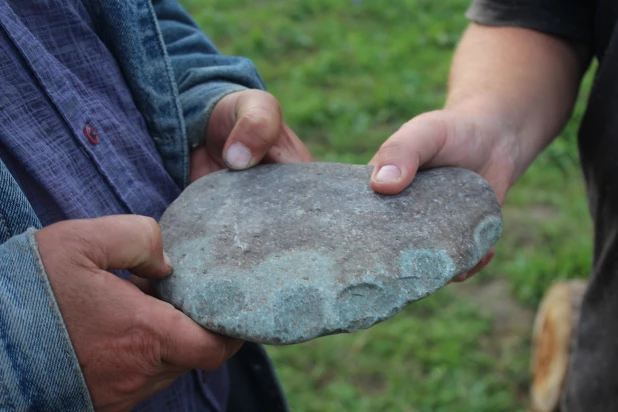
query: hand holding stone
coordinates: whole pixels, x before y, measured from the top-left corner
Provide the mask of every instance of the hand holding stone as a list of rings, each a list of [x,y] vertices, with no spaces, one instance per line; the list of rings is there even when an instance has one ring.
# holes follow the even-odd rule
[[[205,144],[193,150],[191,154],[190,178],[192,182],[205,175],[222,169],[243,170],[254,166],[259,163],[287,163],[312,161],[312,157],[304,145],[284,121],[279,103],[271,94],[260,90],[244,90],[226,95],[215,106],[210,116],[206,130]]]
[[[137,216],[111,216],[97,219],[64,221],[37,231],[36,236],[41,258],[81,367],[95,408],[101,411],[128,411],[137,403],[170,385],[174,379],[194,368],[205,369],[216,369],[240,347],[241,341],[216,335],[205,330],[168,304],[146,295],[131,283],[106,271],[110,269],[129,269],[138,276],[151,279],[162,279],[172,271],[163,253],[159,227],[153,219]]]
[[[453,108],[421,114],[405,124],[384,143],[370,162],[375,168],[371,178],[371,186],[377,193],[398,194],[411,183],[419,169],[437,167],[459,167],[471,170],[481,175],[492,187],[500,204],[504,201],[507,191],[525,167],[519,164],[517,157],[520,151],[517,140],[508,131],[506,126],[493,117],[477,113],[469,108],[465,110]],[[476,267],[453,280],[465,280],[479,271],[489,263],[494,253],[492,248]]]

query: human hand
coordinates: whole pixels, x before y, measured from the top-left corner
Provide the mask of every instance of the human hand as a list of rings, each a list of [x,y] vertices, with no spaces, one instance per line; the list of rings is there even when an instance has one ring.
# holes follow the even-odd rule
[[[247,169],[261,162],[268,163],[287,163],[312,161],[312,157],[304,145],[284,121],[278,101],[269,93],[259,90],[244,90],[227,95],[218,102],[211,114],[206,131],[206,143],[192,151],[190,178],[192,182],[205,175],[226,168],[237,170]]]
[[[172,270],[163,252],[160,228],[153,219],[130,215],[61,222],[42,229],[35,234],[41,258],[81,367],[95,408],[101,411],[128,411],[136,404],[168,386],[178,377],[192,369],[216,369],[240,348],[242,341],[208,332],[170,305],[145,294],[133,284],[110,273],[108,269],[127,269],[140,278],[159,279],[168,276]]]
[[[386,194],[395,194],[400,192],[411,183],[418,169],[423,168],[450,166],[465,168],[476,172],[486,179],[493,189],[500,204],[504,202],[508,190],[516,178],[516,161],[519,150],[517,140],[509,133],[509,129],[492,118],[477,114],[472,111],[462,111],[446,109],[420,115],[406,123],[384,143],[370,162],[375,168],[371,178],[371,186],[375,191]],[[456,277],[455,281],[465,280],[485,267],[493,259],[494,248],[471,270]]]

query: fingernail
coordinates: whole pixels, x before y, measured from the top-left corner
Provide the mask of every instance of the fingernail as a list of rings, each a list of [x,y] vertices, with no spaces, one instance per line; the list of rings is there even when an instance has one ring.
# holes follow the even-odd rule
[[[401,174],[400,170],[397,166],[393,165],[383,165],[379,170],[375,176],[374,180],[387,183],[396,181],[400,178]]]
[[[163,255],[165,264],[171,269],[172,269],[172,264],[170,259],[166,252],[164,250]]]
[[[228,149],[226,155],[226,162],[230,168],[235,169],[244,169],[248,167],[252,159],[252,155],[247,147],[240,143],[233,143]]]

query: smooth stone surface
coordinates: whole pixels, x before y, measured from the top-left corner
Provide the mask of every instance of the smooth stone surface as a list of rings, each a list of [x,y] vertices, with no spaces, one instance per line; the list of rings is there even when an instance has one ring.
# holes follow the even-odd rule
[[[174,266],[174,274],[157,285],[161,297],[177,307],[205,328],[226,335],[266,344],[290,344],[309,340],[320,336],[365,328],[393,316],[409,303],[436,292],[457,275],[473,267],[499,238],[502,228],[501,211],[491,188],[479,175],[463,169],[445,168],[422,171],[402,194],[391,196],[378,195],[368,186],[372,167],[329,163],[306,163],[289,165],[265,165],[243,172],[222,171],[207,176],[190,185],[164,214],[160,222],[165,248]]]

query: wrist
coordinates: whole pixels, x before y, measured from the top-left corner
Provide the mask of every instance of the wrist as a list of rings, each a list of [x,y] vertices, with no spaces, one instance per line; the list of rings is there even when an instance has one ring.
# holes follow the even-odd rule
[[[555,110],[553,106],[518,98],[516,94],[506,96],[493,92],[483,92],[472,95],[466,95],[453,89],[449,94],[444,110],[457,112],[474,119],[478,123],[483,124],[478,128],[492,130],[493,134],[497,136],[495,142],[497,157],[509,156],[512,163],[512,171],[510,181],[510,186],[519,178],[540,152],[544,150],[560,132],[570,116],[570,112]]]
[[[493,173],[498,174],[507,191],[527,167],[534,156],[530,156],[522,146],[523,138],[523,129],[516,117],[507,115],[508,110],[500,111],[498,107],[499,102],[462,101],[455,104],[447,102],[444,111],[459,119],[464,119],[454,122],[458,124],[466,124],[463,133],[469,133],[473,135],[467,141],[477,142],[479,148],[487,151],[488,164],[487,169],[491,168]]]

